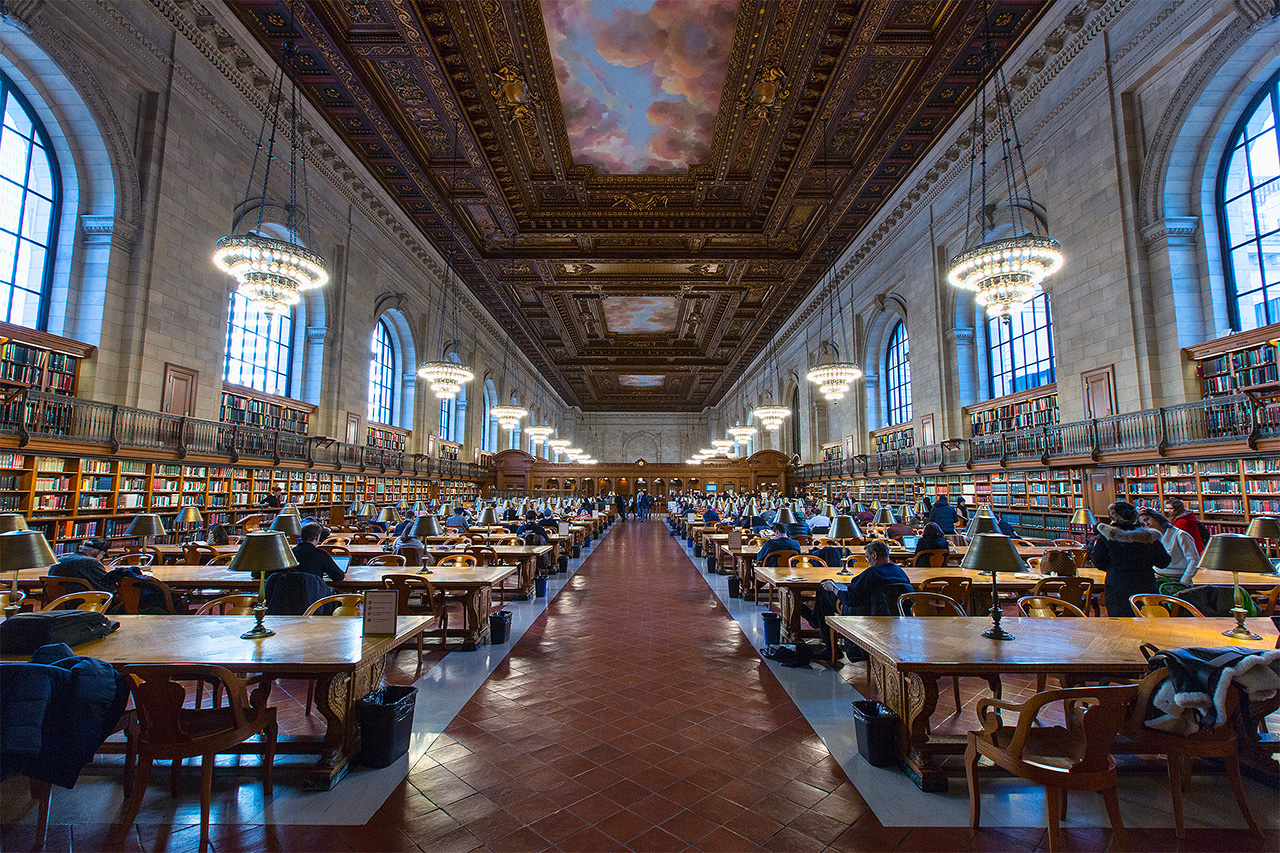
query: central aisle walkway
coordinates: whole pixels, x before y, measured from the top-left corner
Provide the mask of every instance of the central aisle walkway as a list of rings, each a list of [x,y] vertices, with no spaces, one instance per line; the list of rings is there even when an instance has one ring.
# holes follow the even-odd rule
[[[429,803],[408,789],[393,797],[370,825],[388,818],[424,850],[616,850],[750,850],[762,844],[773,850],[820,850],[855,830],[861,843],[895,845],[908,830],[883,830],[802,716],[659,520],[618,523],[430,750],[407,780]]]

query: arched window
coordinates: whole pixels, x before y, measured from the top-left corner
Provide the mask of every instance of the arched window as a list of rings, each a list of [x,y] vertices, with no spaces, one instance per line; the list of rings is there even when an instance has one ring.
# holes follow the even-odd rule
[[[481,450],[489,452],[497,452],[499,428],[496,418],[491,415],[492,406],[498,405],[496,387],[491,379],[485,382],[482,393],[482,423]]]
[[[793,389],[790,403],[791,415],[789,419],[790,423],[791,437],[791,455],[799,457],[801,452],[800,419],[800,403],[799,386]]]
[[[227,338],[224,365],[224,381],[248,387],[265,393],[282,396],[291,396],[292,350],[294,320],[293,311],[286,315],[269,315],[250,308],[249,299],[234,291],[230,297]]]
[[[1275,119],[1280,112],[1280,71],[1265,85],[1236,126],[1219,170],[1217,189],[1218,216],[1222,233],[1229,319],[1233,329],[1244,331],[1280,321],[1280,149]]]
[[[987,327],[988,343],[988,361],[991,397],[999,397],[1055,382],[1055,367],[1052,337],[1051,310],[1048,294],[1040,293],[1026,303],[1022,312],[1010,316],[1008,320],[1001,318],[989,318]]]
[[[911,379],[909,356],[909,342],[905,324],[899,321],[892,331],[887,349],[885,367],[886,385],[887,421],[890,426],[912,421]]]
[[[52,286],[53,256],[61,205],[60,175],[46,131],[25,100],[6,75],[0,74],[0,96],[3,102],[3,123],[0,129],[0,296],[3,300],[2,318],[7,322],[32,328],[46,329],[48,317],[48,296]]]
[[[380,318],[376,324],[371,342],[371,359],[369,371],[368,396],[368,421],[391,425],[394,421],[395,409],[396,366],[397,360],[393,335],[384,318]]]

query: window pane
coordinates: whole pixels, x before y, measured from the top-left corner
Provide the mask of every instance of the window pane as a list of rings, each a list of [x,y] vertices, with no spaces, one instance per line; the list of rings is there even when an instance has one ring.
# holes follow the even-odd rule
[[[1242,332],[1253,329],[1267,324],[1266,311],[1262,289],[1238,296],[1239,319]]]
[[[0,233],[0,250],[0,304],[8,321],[31,327],[40,327],[53,259],[49,248],[60,204],[54,189],[56,165],[47,149],[47,135],[29,113],[7,77],[0,74],[0,93],[4,106],[4,121],[0,131]],[[36,182],[31,188],[40,193],[26,192],[29,168]],[[28,239],[17,241],[13,237],[19,234]]]
[[[371,359],[369,373],[369,390],[368,415],[369,420],[385,424],[393,424],[395,357],[392,335],[385,319],[378,319],[371,342]]]
[[[224,379],[229,382],[246,386],[262,392],[282,396],[290,396],[291,383],[293,315],[275,316],[263,314],[251,308],[247,299],[237,292],[230,296],[227,345],[224,366]]]
[[[23,190],[21,186],[5,180],[0,180],[0,228],[11,233],[17,233],[20,226],[22,212]]]
[[[895,327],[891,335],[886,357],[886,385],[888,425],[897,425],[912,420],[909,355],[909,343],[905,325],[900,321]]]
[[[1252,182],[1254,186],[1259,186],[1280,175],[1280,162],[1277,157],[1276,134],[1271,131],[1260,136],[1248,144],[1249,162]]]
[[[32,135],[33,127],[32,122],[19,102],[11,96],[5,97],[5,109],[4,122],[5,128],[17,130],[22,135],[28,137]],[[4,80],[6,91],[10,85],[9,80]]]
[[[989,361],[992,397],[996,397],[1052,383],[1055,379],[1050,303],[1046,294],[1041,293],[1028,302],[1021,313],[1013,315],[1008,319],[988,319]]]
[[[1265,129],[1274,127],[1274,113],[1269,99],[1264,98],[1258,109],[1252,114],[1246,125],[1245,134],[1246,138],[1252,138]]]
[[[30,146],[28,140],[14,133],[5,133],[0,141],[0,175],[22,185],[26,179],[28,150]]]
[[[22,224],[22,236],[46,247],[51,232],[52,202],[38,195],[27,192]]]
[[[1264,272],[1268,288],[1274,291],[1280,287],[1280,232],[1263,238],[1260,241]]]

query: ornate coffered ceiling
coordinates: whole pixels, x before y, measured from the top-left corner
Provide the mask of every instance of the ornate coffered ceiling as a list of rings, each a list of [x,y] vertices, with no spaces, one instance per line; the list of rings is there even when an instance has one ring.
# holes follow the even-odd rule
[[[287,39],[300,46],[298,81],[305,94],[442,253],[453,251],[462,278],[569,403],[593,410],[694,411],[715,404],[816,283],[832,257],[849,245],[941,134],[961,114],[980,81],[983,4],[955,0],[740,0],[707,158],[678,174],[608,174],[574,160],[542,9],[535,0],[312,0],[231,0],[236,15],[277,60]],[[991,0],[991,31],[999,55],[1005,55],[1037,20],[1047,3],[1037,0]],[[583,145],[581,104],[572,112],[576,144]]]

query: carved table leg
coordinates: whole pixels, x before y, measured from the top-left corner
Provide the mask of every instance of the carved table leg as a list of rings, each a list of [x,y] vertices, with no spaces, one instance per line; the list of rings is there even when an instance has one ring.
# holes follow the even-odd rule
[[[466,588],[464,592],[462,603],[464,615],[462,651],[474,651],[480,641],[480,634],[479,625],[482,619],[487,622],[487,596],[486,596],[484,612],[481,611],[480,590],[476,588]]]
[[[313,789],[330,789],[345,776],[359,747],[359,735],[355,712],[355,701],[367,695],[380,686],[385,672],[386,655],[361,663],[355,672],[326,673],[319,678],[316,689],[316,707],[326,722],[326,731],[322,744],[321,756],[309,771],[306,787]]]
[[[786,586],[781,586],[779,599],[781,615],[781,639],[784,644],[799,643],[804,641],[801,634],[800,596],[798,592]]]
[[[944,792],[947,788],[946,777],[934,761],[932,752],[929,748],[929,719],[936,709],[938,697],[938,677],[930,674],[900,673],[891,665],[873,656],[871,663],[872,680],[883,703],[897,714],[900,720],[897,742],[899,759],[908,776],[925,792]]]

